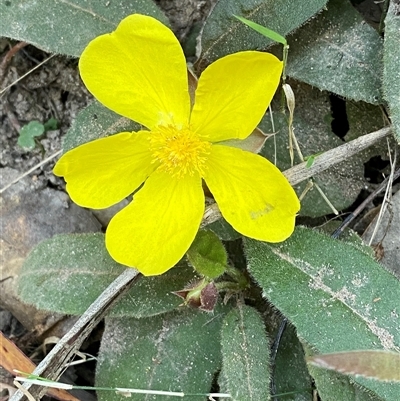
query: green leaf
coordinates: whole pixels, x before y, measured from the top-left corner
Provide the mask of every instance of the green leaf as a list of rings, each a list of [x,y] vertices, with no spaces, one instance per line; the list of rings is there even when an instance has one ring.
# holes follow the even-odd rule
[[[187,256],[190,262],[197,272],[211,279],[215,279],[224,273],[227,265],[227,254],[225,248],[216,234],[211,231],[205,230],[200,230],[192,244],[187,252]]]
[[[353,351],[318,355],[308,358],[308,362],[318,367],[335,371],[346,374],[357,375],[382,381],[395,381],[400,382],[400,353],[389,352],[380,350],[365,350],[363,351]]]
[[[229,393],[228,388],[228,384],[224,371],[223,367],[222,367],[219,373],[218,378],[218,386],[220,390],[220,392],[225,393]]]
[[[276,32],[271,30],[264,26],[258,24],[245,18],[234,15],[234,17],[265,37],[271,39],[276,42],[286,45],[287,43],[286,39],[282,36]]]
[[[44,133],[45,129],[44,125],[37,121],[31,121],[26,125],[22,127],[19,133],[19,136],[17,141],[20,146],[27,149],[34,149],[36,145],[34,138],[40,136]]]
[[[58,128],[58,120],[54,118],[50,118],[44,125],[45,131],[50,131],[59,129]]]
[[[214,232],[221,240],[226,241],[232,241],[241,238],[241,234],[240,234],[235,230],[233,228],[222,216],[221,218],[214,222],[206,226],[208,227],[206,228]]]
[[[249,401],[270,400],[270,383],[269,346],[263,321],[257,311],[251,307],[239,304],[227,315],[223,322],[221,334],[222,355],[223,363],[223,372],[228,390],[234,401]]]
[[[400,294],[400,285],[397,279],[364,252],[351,245],[333,239],[316,231],[299,226],[286,242],[279,244],[268,244],[245,238],[245,250],[248,260],[248,268],[253,277],[262,288],[264,296],[280,310],[296,327],[298,335],[317,352],[322,353],[367,349],[400,349],[400,330],[398,313]],[[389,385],[362,378],[354,378],[355,382],[387,401],[398,401],[400,385]]]
[[[349,125],[349,130],[344,138],[345,141],[348,142],[366,134],[376,131],[388,125],[387,117],[384,111],[383,107],[362,102],[346,101],[346,113]],[[372,146],[358,153],[352,157],[352,164],[356,162],[360,165],[364,165],[366,163],[373,157],[380,157],[389,163],[388,150],[388,140],[389,142],[389,147],[394,148],[396,142],[394,138],[388,137],[382,139]],[[364,184],[369,185],[367,181]]]
[[[362,238],[358,234],[358,233],[353,230],[346,227],[344,231],[340,235],[340,240],[347,243],[346,244],[354,247],[360,251],[363,252],[373,259],[375,254],[373,248],[365,243]],[[317,228],[318,231],[327,235],[332,235],[337,228],[341,225],[341,221],[331,219],[333,220],[328,221],[324,224]]]
[[[276,356],[275,367],[273,371],[273,378],[277,395],[284,393],[294,393],[286,396],[281,400],[288,401],[313,401],[312,390],[312,384],[305,359],[302,345],[296,335],[294,327],[288,324],[282,336]]]
[[[295,135],[304,155],[313,155],[340,146],[344,142],[333,133],[330,122],[331,111],[328,93],[320,91],[305,84],[290,81],[295,95],[296,105],[293,124]],[[360,192],[367,184],[364,177],[364,164],[357,157],[353,157],[315,176],[314,180],[324,192],[327,197],[338,210],[342,210],[354,203]],[[276,153],[276,165],[282,172],[292,166],[288,149],[289,144],[288,125],[288,113],[282,114],[279,101],[273,101],[272,108],[274,112],[274,127],[268,115],[261,123],[261,129],[267,133],[274,132],[273,127],[276,133],[275,138],[269,138],[260,153],[274,163]],[[317,217],[332,213],[331,209],[314,187],[305,196],[301,203],[300,215],[305,216]],[[307,185],[306,181],[295,186],[296,193],[300,196]],[[301,162],[295,151],[295,164]]]
[[[109,255],[104,245],[104,235],[100,233],[94,234],[66,234],[56,236],[37,245],[26,259],[20,273],[18,281],[18,294],[24,302],[35,305],[39,309],[74,315],[83,314],[90,305],[113,280],[124,271],[126,267],[115,262]],[[131,316],[138,317],[155,315],[175,309],[182,303],[180,298],[171,293],[182,288],[187,282],[193,279],[192,269],[183,264],[172,269],[162,276],[142,277],[138,282],[113,308],[110,312],[110,316]]]
[[[132,317],[138,318],[152,316],[164,313],[181,307],[182,303],[182,299],[172,293],[183,288],[190,282],[198,278],[192,268],[188,266],[186,262],[181,262],[161,276],[142,277],[139,281],[110,311],[109,316]]]
[[[382,41],[377,32],[364,21],[361,16],[347,0],[330,0],[327,9],[288,39],[289,49],[288,62],[286,70],[287,75],[323,90],[327,90],[349,99],[360,100],[374,104],[382,103],[381,90],[381,79],[383,67],[382,60]],[[273,53],[280,54],[282,49],[277,48]]]
[[[375,394],[368,391],[356,384],[348,377],[333,371],[329,371],[310,365],[309,368],[311,374],[314,379],[318,394],[323,401],[336,401],[340,400],[353,401],[388,401],[384,398],[378,397]]]
[[[140,130],[140,125],[126,118],[121,116],[106,108],[98,102],[95,101],[79,113],[72,126],[68,131],[63,140],[63,149],[64,153],[84,143],[88,142],[117,133],[124,131],[136,131]]]
[[[310,168],[313,164],[315,160],[315,155],[312,155],[305,158],[306,162],[307,160],[306,168]]]
[[[151,0],[140,0],[98,1],[90,2],[83,0],[11,0],[0,2],[0,12],[1,18],[0,35],[20,41],[25,41],[47,52],[64,54],[70,56],[79,57],[82,51],[91,40],[99,35],[113,31],[123,18],[134,13],[139,13],[152,16],[165,23],[166,19],[162,13]]]
[[[294,0],[240,0],[236,1],[228,0],[219,0],[213,9],[204,26],[201,41],[202,51],[199,59],[196,64],[196,72],[202,71],[210,63],[228,54],[248,49],[264,49],[274,41],[266,38],[237,20],[234,15],[244,17],[269,28],[283,36],[287,36],[291,32],[296,29],[326,6],[327,0],[318,0],[302,2]]]
[[[382,107],[363,102],[346,101],[346,114],[349,125],[349,130],[344,138],[347,142],[374,131],[376,131],[387,125],[387,118]],[[376,153],[375,145],[367,149],[370,155],[366,160]],[[385,147],[386,152],[387,150],[387,140],[385,139],[381,141]]]
[[[384,93],[384,97],[388,104],[390,112],[390,118],[393,126],[395,137],[400,144],[400,60],[399,56],[400,42],[400,6],[398,2],[392,1],[391,0],[385,21],[384,57],[383,83]]]
[[[179,313],[175,312],[150,318],[136,319],[106,319],[106,325],[99,353],[97,365],[96,385],[103,387],[119,387],[171,391],[182,391],[186,393],[210,393],[214,373],[220,368],[221,361],[220,346],[220,332],[222,319],[230,308],[219,306],[216,311],[214,316],[190,309],[186,309]],[[99,401],[125,401],[126,397],[119,394],[98,391]],[[129,400],[157,400],[161,401],[176,400],[176,397],[160,396],[144,396],[140,394],[133,394]],[[190,401],[197,401],[206,397],[186,395],[184,399]]]

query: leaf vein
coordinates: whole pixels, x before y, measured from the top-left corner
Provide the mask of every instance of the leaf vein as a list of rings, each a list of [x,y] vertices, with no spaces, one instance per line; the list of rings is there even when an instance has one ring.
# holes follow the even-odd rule
[[[238,305],[238,308],[240,316],[240,323],[239,327],[241,334],[243,338],[244,358],[246,367],[246,372],[247,386],[250,397],[250,399],[254,399],[253,394],[251,383],[250,375],[251,369],[251,365],[249,361],[248,354],[247,349],[248,351],[248,341],[245,330],[243,322],[244,322],[244,319],[242,305]]]
[[[238,29],[245,26],[243,23],[235,20],[235,22],[231,25],[232,26],[227,28],[225,32],[217,38],[201,56],[197,62],[198,66],[199,64],[200,66],[204,59],[205,61],[207,56],[207,55],[211,53],[211,50],[227,36],[230,35]],[[261,9],[265,6],[265,7],[268,6],[264,3],[259,4],[261,5],[255,7],[247,16],[246,14],[246,18],[249,19]]]
[[[336,49],[341,53],[345,55],[350,59],[351,59],[364,66],[366,71],[370,72],[371,75],[379,81],[380,81],[380,77],[374,71],[370,69],[368,64],[365,64],[365,61],[359,59],[352,54],[342,48],[342,47],[323,38],[320,38],[321,42],[325,42],[326,43],[331,47]]]
[[[94,11],[87,9],[84,8],[67,0],[55,0],[55,3],[59,2],[83,12],[86,13],[90,14],[90,15],[114,26],[115,24],[111,23],[113,22],[109,20],[105,18],[105,17],[95,13]]]
[[[325,284],[322,281],[317,275],[314,275],[309,271],[303,267],[303,263],[297,263],[300,261],[281,252],[278,249],[271,247],[272,252],[279,257],[288,262],[311,278],[317,287],[326,293],[331,296],[331,298],[340,302],[364,322],[374,335],[376,335],[384,349],[400,351],[400,348],[394,344],[394,336],[384,328],[378,326],[375,321],[370,320],[359,311],[346,302],[345,298],[339,295],[341,291],[335,292]]]

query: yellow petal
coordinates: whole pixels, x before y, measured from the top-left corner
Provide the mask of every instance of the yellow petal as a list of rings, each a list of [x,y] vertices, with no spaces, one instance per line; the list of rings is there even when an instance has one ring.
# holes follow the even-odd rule
[[[162,274],[176,264],[183,256],[193,241],[198,230],[204,211],[204,196],[199,175],[187,175],[179,179],[173,179],[168,173],[156,171],[148,178],[143,187],[134,196],[133,202],[113,217],[107,229],[106,236],[106,246],[111,256],[120,263],[137,269],[146,276]]]
[[[117,203],[130,194],[142,184],[147,177],[157,166],[151,163],[152,159],[149,149],[149,132],[142,131],[137,133],[124,132],[84,144],[65,153],[56,164],[53,171],[55,175],[64,177],[67,184],[66,188],[72,200],[80,206],[94,208],[105,208]]]
[[[263,116],[278,86],[282,70],[282,62],[271,54],[254,51],[246,51],[232,54],[219,59],[206,68],[200,77],[195,96],[195,103],[191,117],[191,127],[201,135],[208,136],[208,141],[215,142],[230,139],[243,139],[250,135]]]
[[[285,177],[275,166],[263,157],[235,148],[213,144],[208,160],[208,167],[204,178],[218,205],[224,218],[239,232],[244,235],[259,240],[271,242],[281,242],[290,236],[294,229],[295,217],[300,208],[299,201],[294,191]]]
[[[79,65],[81,76],[87,88],[106,107],[147,127],[151,130],[158,124],[172,124],[179,125],[188,123],[190,108],[185,57],[178,41],[171,30],[154,18],[142,15],[134,14],[122,20],[114,32],[100,36],[91,41],[82,54],[80,60]]]

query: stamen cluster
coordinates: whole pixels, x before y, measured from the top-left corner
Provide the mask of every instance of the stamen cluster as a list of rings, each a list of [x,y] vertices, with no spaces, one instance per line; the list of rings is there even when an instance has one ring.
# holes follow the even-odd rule
[[[210,142],[200,139],[196,133],[187,128],[180,129],[171,125],[166,126],[158,126],[156,130],[151,133],[150,138],[150,148],[154,158],[153,162],[160,162],[160,168],[175,177],[181,177],[187,174],[192,175],[197,172],[202,176],[205,170],[207,157],[209,154],[211,146]]]

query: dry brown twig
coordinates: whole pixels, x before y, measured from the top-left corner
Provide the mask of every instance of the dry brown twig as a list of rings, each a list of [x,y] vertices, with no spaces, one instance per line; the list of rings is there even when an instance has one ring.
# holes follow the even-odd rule
[[[14,85],[19,82],[23,79],[29,75],[34,71],[46,63],[56,55],[54,54],[53,54],[41,62],[26,73],[24,74],[16,80],[11,83],[11,84],[0,90],[0,95],[2,95],[4,93]]]
[[[391,167],[391,172],[388,178],[387,186],[386,187],[383,201],[373,232],[369,241],[367,245],[371,246],[382,220],[383,216],[388,209],[391,202],[392,196],[391,194],[392,190],[393,182],[396,178],[396,174],[399,175],[399,171],[395,171],[397,155],[396,149],[395,148],[393,159],[390,151],[389,144],[388,145],[389,151],[389,155]],[[383,241],[383,237],[382,239],[381,241]]]
[[[70,330],[34,370],[33,374],[52,380],[57,380],[59,375],[63,368],[74,355],[91,331],[104,316],[108,309],[142,276],[134,269],[126,269],[120,276],[116,278],[88,309]],[[316,157],[312,167],[306,168],[306,161],[283,172],[291,184],[295,185],[349,158],[353,155],[369,147],[390,134],[392,130],[388,127],[360,137],[350,142],[328,151]],[[205,226],[219,219],[221,215],[215,203],[206,209],[203,220],[202,226]],[[29,393],[38,401],[46,389],[29,383],[23,383],[24,391]],[[10,401],[21,401],[25,395],[23,391],[19,390],[10,398]]]
[[[392,169],[391,173],[362,203],[351,213],[347,216],[336,230],[332,233],[331,237],[335,239],[339,237],[346,227],[364,210],[367,205],[375,199],[377,195],[379,195],[382,191],[387,190],[391,187],[393,181],[400,177],[400,169],[395,171]]]
[[[15,179],[7,184],[7,185],[0,189],[0,194],[7,190],[9,188],[13,185],[18,182],[26,176],[33,172],[38,168],[47,163],[62,153],[62,150],[59,150],[45,159],[40,162],[24,173],[19,176]]]
[[[8,67],[14,55],[20,50],[24,47],[29,43],[23,42],[19,42],[10,49],[5,55],[2,60],[0,64],[0,82],[2,82],[6,73]]]

